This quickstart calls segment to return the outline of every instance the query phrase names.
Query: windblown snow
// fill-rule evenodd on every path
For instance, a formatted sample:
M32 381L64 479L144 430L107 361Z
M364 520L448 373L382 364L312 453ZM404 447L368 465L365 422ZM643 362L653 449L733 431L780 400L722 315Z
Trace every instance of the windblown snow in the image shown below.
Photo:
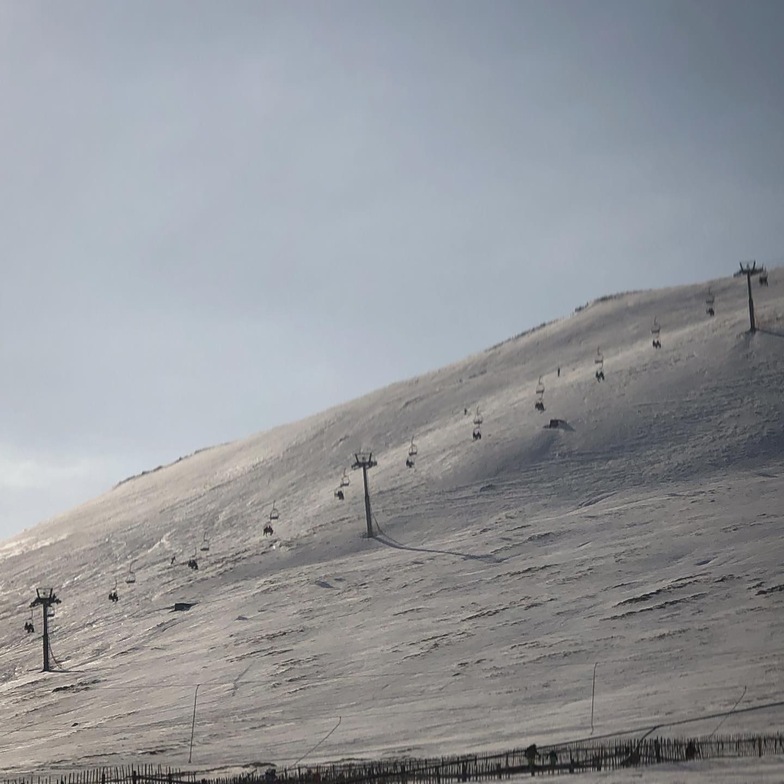
M784 653L784 270L773 269L767 287L753 285L759 331L750 334L745 279L711 280L716 315L705 314L707 284L611 296L463 361L243 441L204 450L167 467L125 481L106 494L0 546L0 701L5 730L0 737L0 768L9 773L145 761L187 767L194 707L193 766L202 769L270 762L281 765L370 756L435 755L551 743L705 715L782 699ZM33 634L22 629L39 587L53 587L61 602L50 622L55 673L42 673L41 613L36 609ZM731 715L721 732L782 728L782 709ZM349 470L359 450L371 451L378 465L367 472L377 538L367 539L361 471ZM279 513L272 536L262 535L274 503ZM334 493L346 468L350 483L341 502ZM696 734L714 730L714 720L679 730ZM659 350L651 345L653 319L661 326ZM405 466L412 438L418 450L413 468ZM477 408L482 416L481 439L472 439ZM534 408L540 376L545 412Z

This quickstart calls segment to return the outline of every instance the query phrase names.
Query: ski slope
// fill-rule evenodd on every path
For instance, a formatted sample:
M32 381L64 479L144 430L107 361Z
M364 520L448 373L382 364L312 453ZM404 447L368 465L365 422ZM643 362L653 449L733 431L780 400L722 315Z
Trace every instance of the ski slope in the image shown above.
M242 441L208 448L168 466L122 482L110 492L0 545L0 700L6 728L0 739L0 767L7 775L144 761L186 767L196 697L192 767L202 770L362 757L445 754L552 743L703 715L782 699L784 579L784 271L776 268L754 292L759 332L749 335L745 279L711 280L716 316L705 315L707 284L611 296L460 362ZM32 635L22 629L37 587L53 586L61 602L51 623L51 646L60 671L41 673L41 616ZM744 780L749 764L780 780L784 762L697 763L666 773L640 771L645 780L676 781L687 769L709 780ZM360 472L349 470L344 502L333 493L359 449L371 450L379 465L368 471L378 539L367 539ZM731 716L721 732L783 729L780 709ZM712 732L714 720L677 728L680 735ZM280 515L271 538L262 534L274 501ZM533 409L539 376L545 385L543 414ZM414 469L404 465L412 437L419 448ZM481 441L471 439L477 407L483 416ZM661 350L650 345L654 317L661 326ZM595 380L597 350L603 354L605 381ZM187 611L173 612L176 601L194 605ZM567 426L544 428L555 417ZM119 602L107 601L116 583ZM337 725L323 745L306 754Z

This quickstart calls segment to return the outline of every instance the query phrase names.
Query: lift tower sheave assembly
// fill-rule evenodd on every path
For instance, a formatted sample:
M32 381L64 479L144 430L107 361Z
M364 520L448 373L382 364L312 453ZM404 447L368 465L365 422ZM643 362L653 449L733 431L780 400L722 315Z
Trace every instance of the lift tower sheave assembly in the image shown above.
M352 466L352 470L361 468L363 472L364 490L364 496L367 530L367 534L369 538L373 538L372 520L370 500L368 485L368 478L367 473L368 469L376 466L377 462L373 459L372 452L359 452L355 454L355 462Z

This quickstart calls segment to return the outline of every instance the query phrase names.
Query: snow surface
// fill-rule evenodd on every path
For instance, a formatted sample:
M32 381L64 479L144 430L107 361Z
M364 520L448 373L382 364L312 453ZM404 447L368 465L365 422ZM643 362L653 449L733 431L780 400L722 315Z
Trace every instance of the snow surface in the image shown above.
M0 703L5 726L0 742L0 767L6 774L145 762L187 767L195 689L198 684L192 767L203 770L269 761L281 765L374 756L451 754L561 742L590 735L592 675L596 666L595 735L727 711L782 699L784 459L784 271L776 268L754 294L760 333L749 335L745 279L712 280L717 316L705 315L707 284L613 296L446 368L397 384L305 420L200 453L118 485L114 490L0 546ZM709 761L585 777L597 781L780 781L784 760ZM22 629L39 586L53 586L62 601L52 621L52 649L64 672L41 673L41 613L33 636ZM373 510L384 536L367 540L360 472L351 472L344 503L332 494L358 449L371 449L379 464L369 471ZM782 708L733 715L721 725L721 733L783 730ZM717 729L717 719L673 728L672 735L700 735ZM281 513L272 538L261 535L274 500ZM545 413L533 410L538 376L545 382ZM472 418L478 405L483 417L481 441L472 441ZM650 328L655 316L661 325L662 350L652 349ZM604 353L605 382L594 380L596 348ZM412 436L419 449L415 469L404 466ZM567 427L544 429L551 417L566 420ZM174 602L195 603L188 612L172 612ZM340 725L316 751L307 754L340 720ZM199 558L198 572L185 566L191 555ZM117 580L119 603L106 598Z

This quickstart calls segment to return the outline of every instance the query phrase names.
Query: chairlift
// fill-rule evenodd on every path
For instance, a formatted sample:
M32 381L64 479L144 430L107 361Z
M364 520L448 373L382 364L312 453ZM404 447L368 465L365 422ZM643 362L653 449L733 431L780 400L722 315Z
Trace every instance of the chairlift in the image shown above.
M264 526L263 530L263 534L265 537L269 535L270 536L274 534L274 530L272 525L269 523Z
M715 302L715 296L709 287L707 296L705 301L706 307L706 313L712 318L715 314L714 304Z
M760 272L758 280L760 285L764 286L768 286L768 273L766 269Z
M344 493L340 486L334 491L334 495L338 500L343 501L345 498Z
M415 465L415 458L418 452L417 446L415 445L413 437L412 437L410 446L408 451L408 455L405 462L407 468L413 468Z
M55 617L55 607L51 605L47 607L46 608L46 614L47 618L51 618Z
M27 634L34 633L35 629L33 615L33 610L31 607L30 612L30 619L26 621L24 625L24 629Z
M209 552L210 548L209 537L205 531L201 545L199 549L203 552Z
M652 342L652 346L657 349L661 348L660 334L661 328L655 316L651 330L651 332L653 337Z
M482 438L480 426L478 425L474 427L472 436L474 441L479 440Z
M344 469L344 472L342 477L340 481L340 487L346 487L350 485L350 480L347 474L347 469Z
M117 580L115 577L114 586L108 595L108 598L111 602L116 603L118 602L119 598L117 590Z
M279 519L279 513L275 505L275 502L273 502L272 508L269 514L269 518L270 522L274 521Z
M473 420L473 424L477 426L477 427L481 425L483 421L483 418L480 412L480 410L478 406L477 405L476 413Z
M535 409L541 412L545 410L543 399L544 392L545 390L545 386L542 380L542 376L540 376L537 385L536 390L536 394L537 398L535 404Z
M599 347L597 349L597 355L594 361L599 366L595 373L595 377L598 382L605 380L605 376L603 368L604 358L602 353Z
M129 566L129 571L127 577L126 575L125 582L128 584L133 584L136 582L136 578L135 574L133 570L133 561Z

